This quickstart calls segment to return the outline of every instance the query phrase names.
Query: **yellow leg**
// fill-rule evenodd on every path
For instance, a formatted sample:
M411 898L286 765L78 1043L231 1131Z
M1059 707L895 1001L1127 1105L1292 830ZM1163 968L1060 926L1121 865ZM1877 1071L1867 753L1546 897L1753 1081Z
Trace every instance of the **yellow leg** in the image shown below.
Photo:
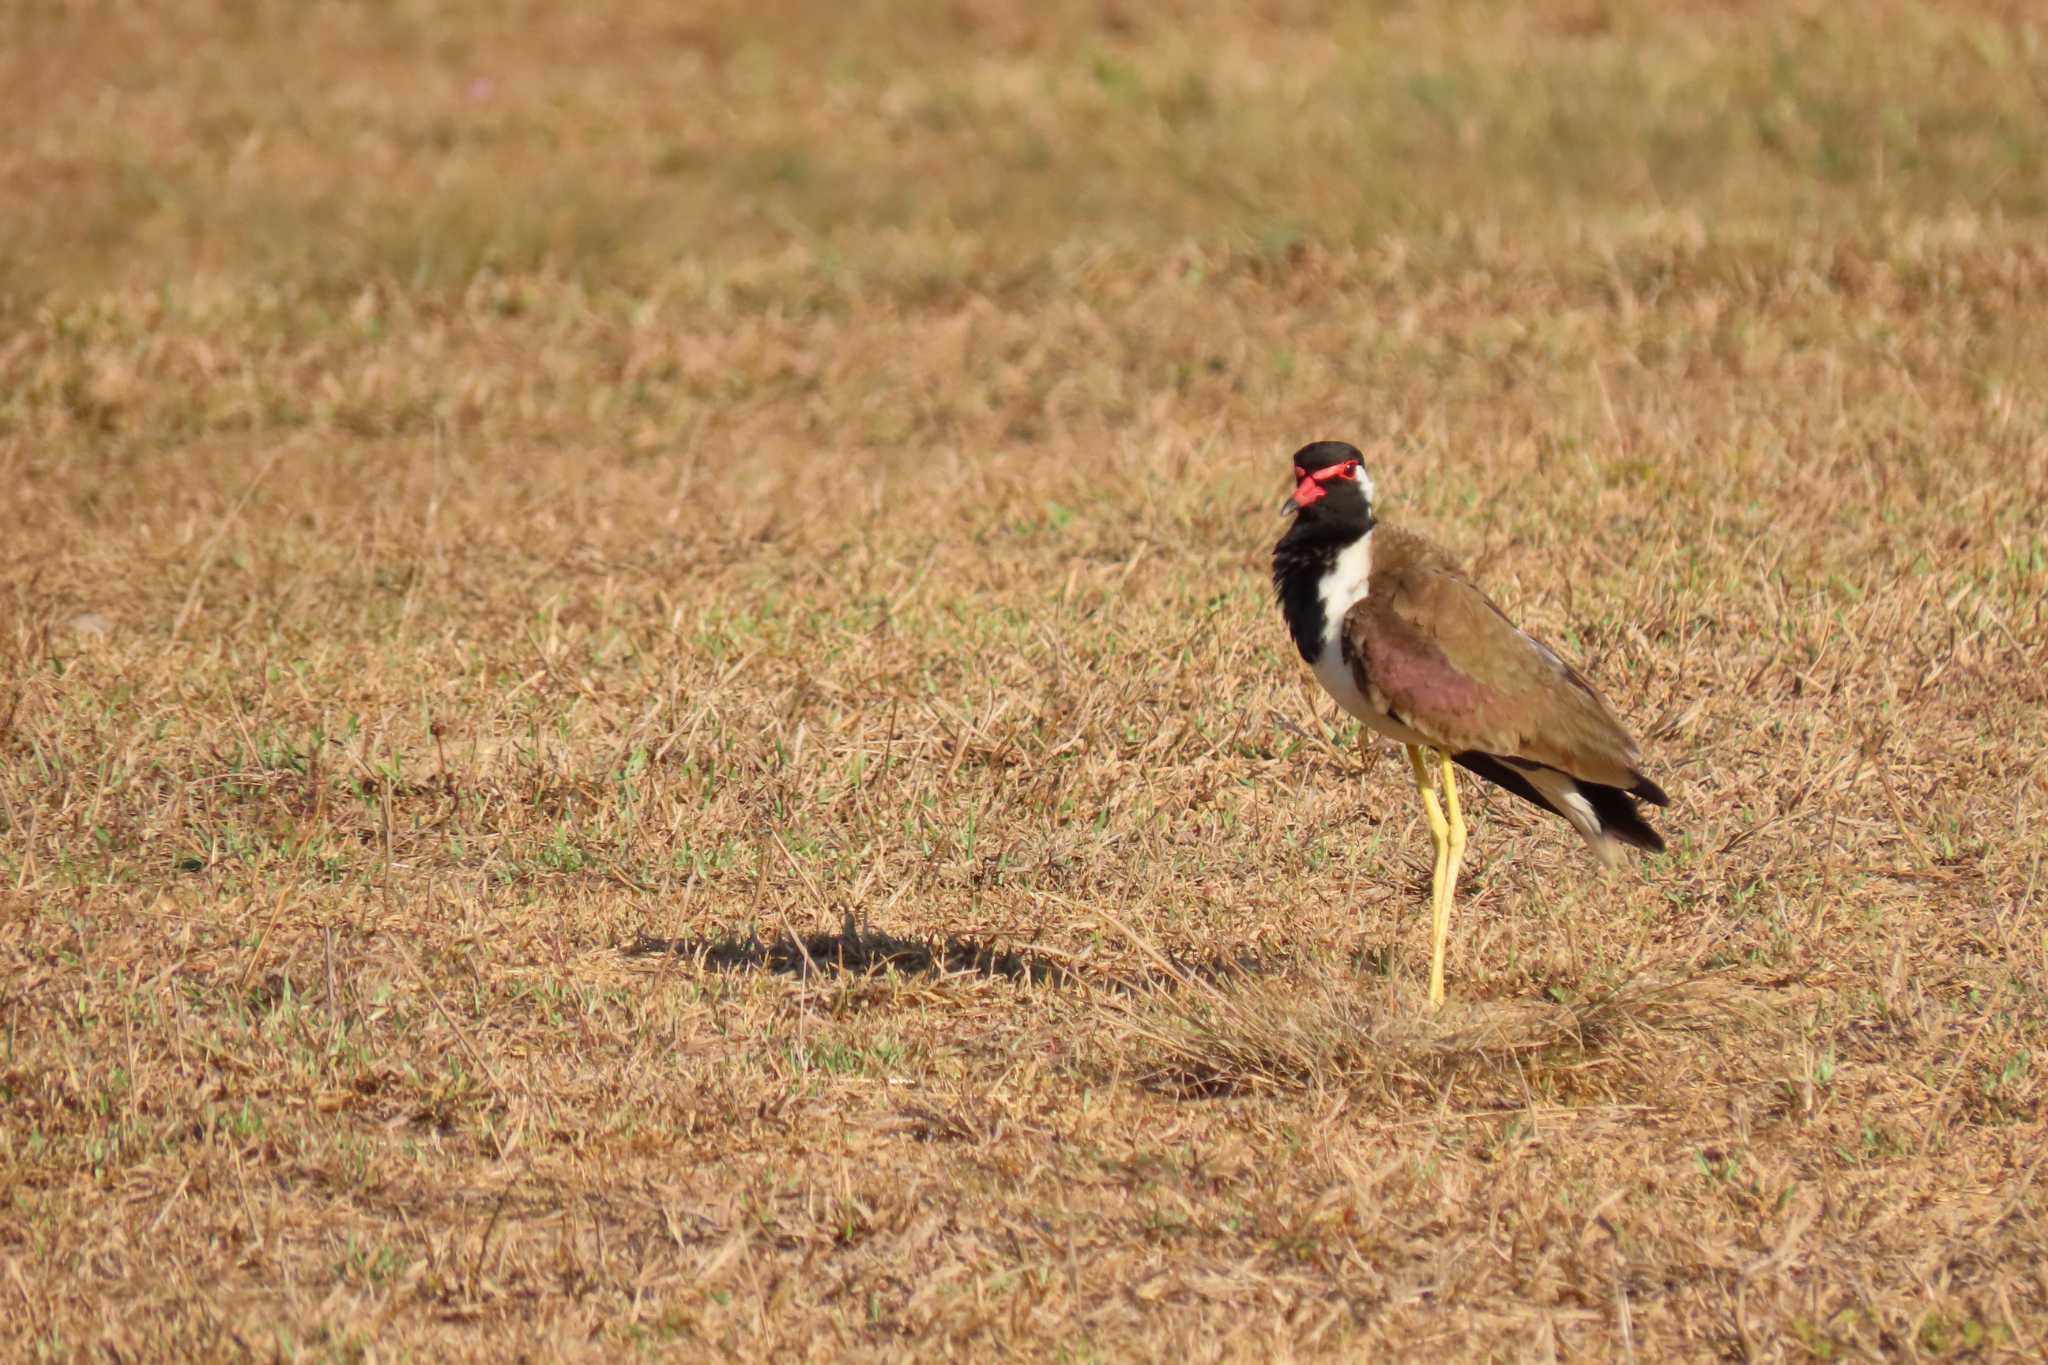
M1435 852L1431 897L1433 950L1429 997L1431 1009L1440 1004L1443 997L1443 965L1442 944L1447 930L1449 909L1447 884L1445 874L1448 866L1451 828L1437 801L1434 778L1419 746L1407 746L1408 757L1432 836Z
M1447 820L1446 854L1441 887L1433 903L1432 958L1430 985L1430 1001L1432 1008L1441 1004L1444 996L1443 979L1449 923L1458 876L1466 843L1466 833L1457 792L1455 769L1449 754L1439 754Z

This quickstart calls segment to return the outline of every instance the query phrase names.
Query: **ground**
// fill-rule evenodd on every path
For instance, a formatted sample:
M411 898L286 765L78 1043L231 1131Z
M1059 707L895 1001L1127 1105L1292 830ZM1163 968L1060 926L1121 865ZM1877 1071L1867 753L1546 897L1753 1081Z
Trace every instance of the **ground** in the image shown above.
M2048 479L2048 49L2031 6L1231 3L504 5L445 0L312 4L14 5L0 24L0 1078L0 1341L10 1358L858 1358L2035 1359L2048 1350L2047 851ZM1364 448L1388 518L1442 538L1511 613L1583 666L1643 739L1672 851L1605 875L1563 825L1476 787L1444 1012L1423 1012L1429 841L1398 754L1360 749L1289 648L1265 576L1290 450L1318 437Z

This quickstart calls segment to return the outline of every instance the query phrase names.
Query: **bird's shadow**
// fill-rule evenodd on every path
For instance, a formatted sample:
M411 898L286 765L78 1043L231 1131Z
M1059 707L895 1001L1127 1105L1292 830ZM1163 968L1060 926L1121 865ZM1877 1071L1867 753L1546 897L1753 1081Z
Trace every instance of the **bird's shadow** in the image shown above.
M919 940L849 924L840 931L770 937L709 934L674 938L644 934L623 949L631 957L673 956L691 962L702 970L763 973L804 978L818 976L868 977L893 972L904 977L966 977L1069 986L1080 985L1126 993L1175 990L1194 982L1212 982L1267 975L1268 966L1249 956L1163 956L1158 966L1133 970L1125 964L1097 966L1086 957L1067 958L1033 950L999 946L990 940L956 936Z

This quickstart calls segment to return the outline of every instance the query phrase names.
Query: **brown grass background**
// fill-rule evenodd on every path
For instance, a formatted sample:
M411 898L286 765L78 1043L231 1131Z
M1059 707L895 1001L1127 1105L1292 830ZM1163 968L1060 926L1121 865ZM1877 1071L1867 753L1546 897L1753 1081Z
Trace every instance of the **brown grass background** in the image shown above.
M964 1358L2035 1359L2048 1349L2044 860L2048 419L2048 31L2029 5L1605 3L905 4L29 3L0 24L0 1339L14 1358ZM1400 762L1359 751L1288 649L1263 576L1290 449L1325 435L1365 447L1389 516L1440 535L1518 617L1582 662L1646 739L1674 850L1603 878L1560 825L1467 787L1473 830L1442 1016L1421 1015L1429 844Z

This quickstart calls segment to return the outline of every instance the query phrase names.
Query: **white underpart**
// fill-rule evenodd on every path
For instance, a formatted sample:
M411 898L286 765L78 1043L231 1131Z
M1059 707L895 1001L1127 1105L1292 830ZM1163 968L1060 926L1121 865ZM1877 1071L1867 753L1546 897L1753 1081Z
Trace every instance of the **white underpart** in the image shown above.
M1427 746L1429 741L1406 726L1395 721L1371 701L1358 686L1352 669L1343 656L1342 639L1346 613L1368 594L1371 565L1371 532L1340 552L1330 570L1325 573L1318 586L1324 620L1322 645L1312 667L1316 678L1342 709L1376 732L1399 743Z
M1594 839L1601 835L1602 826L1590 803L1579 791L1575 780L1565 773L1545 767L1527 767L1517 763L1516 768L1523 773L1537 790L1588 839Z
M1596 856L1608 863L1616 862L1621 856L1620 843L1606 833L1598 816L1572 777L1565 773L1538 765L1515 763L1515 767L1584 838Z

